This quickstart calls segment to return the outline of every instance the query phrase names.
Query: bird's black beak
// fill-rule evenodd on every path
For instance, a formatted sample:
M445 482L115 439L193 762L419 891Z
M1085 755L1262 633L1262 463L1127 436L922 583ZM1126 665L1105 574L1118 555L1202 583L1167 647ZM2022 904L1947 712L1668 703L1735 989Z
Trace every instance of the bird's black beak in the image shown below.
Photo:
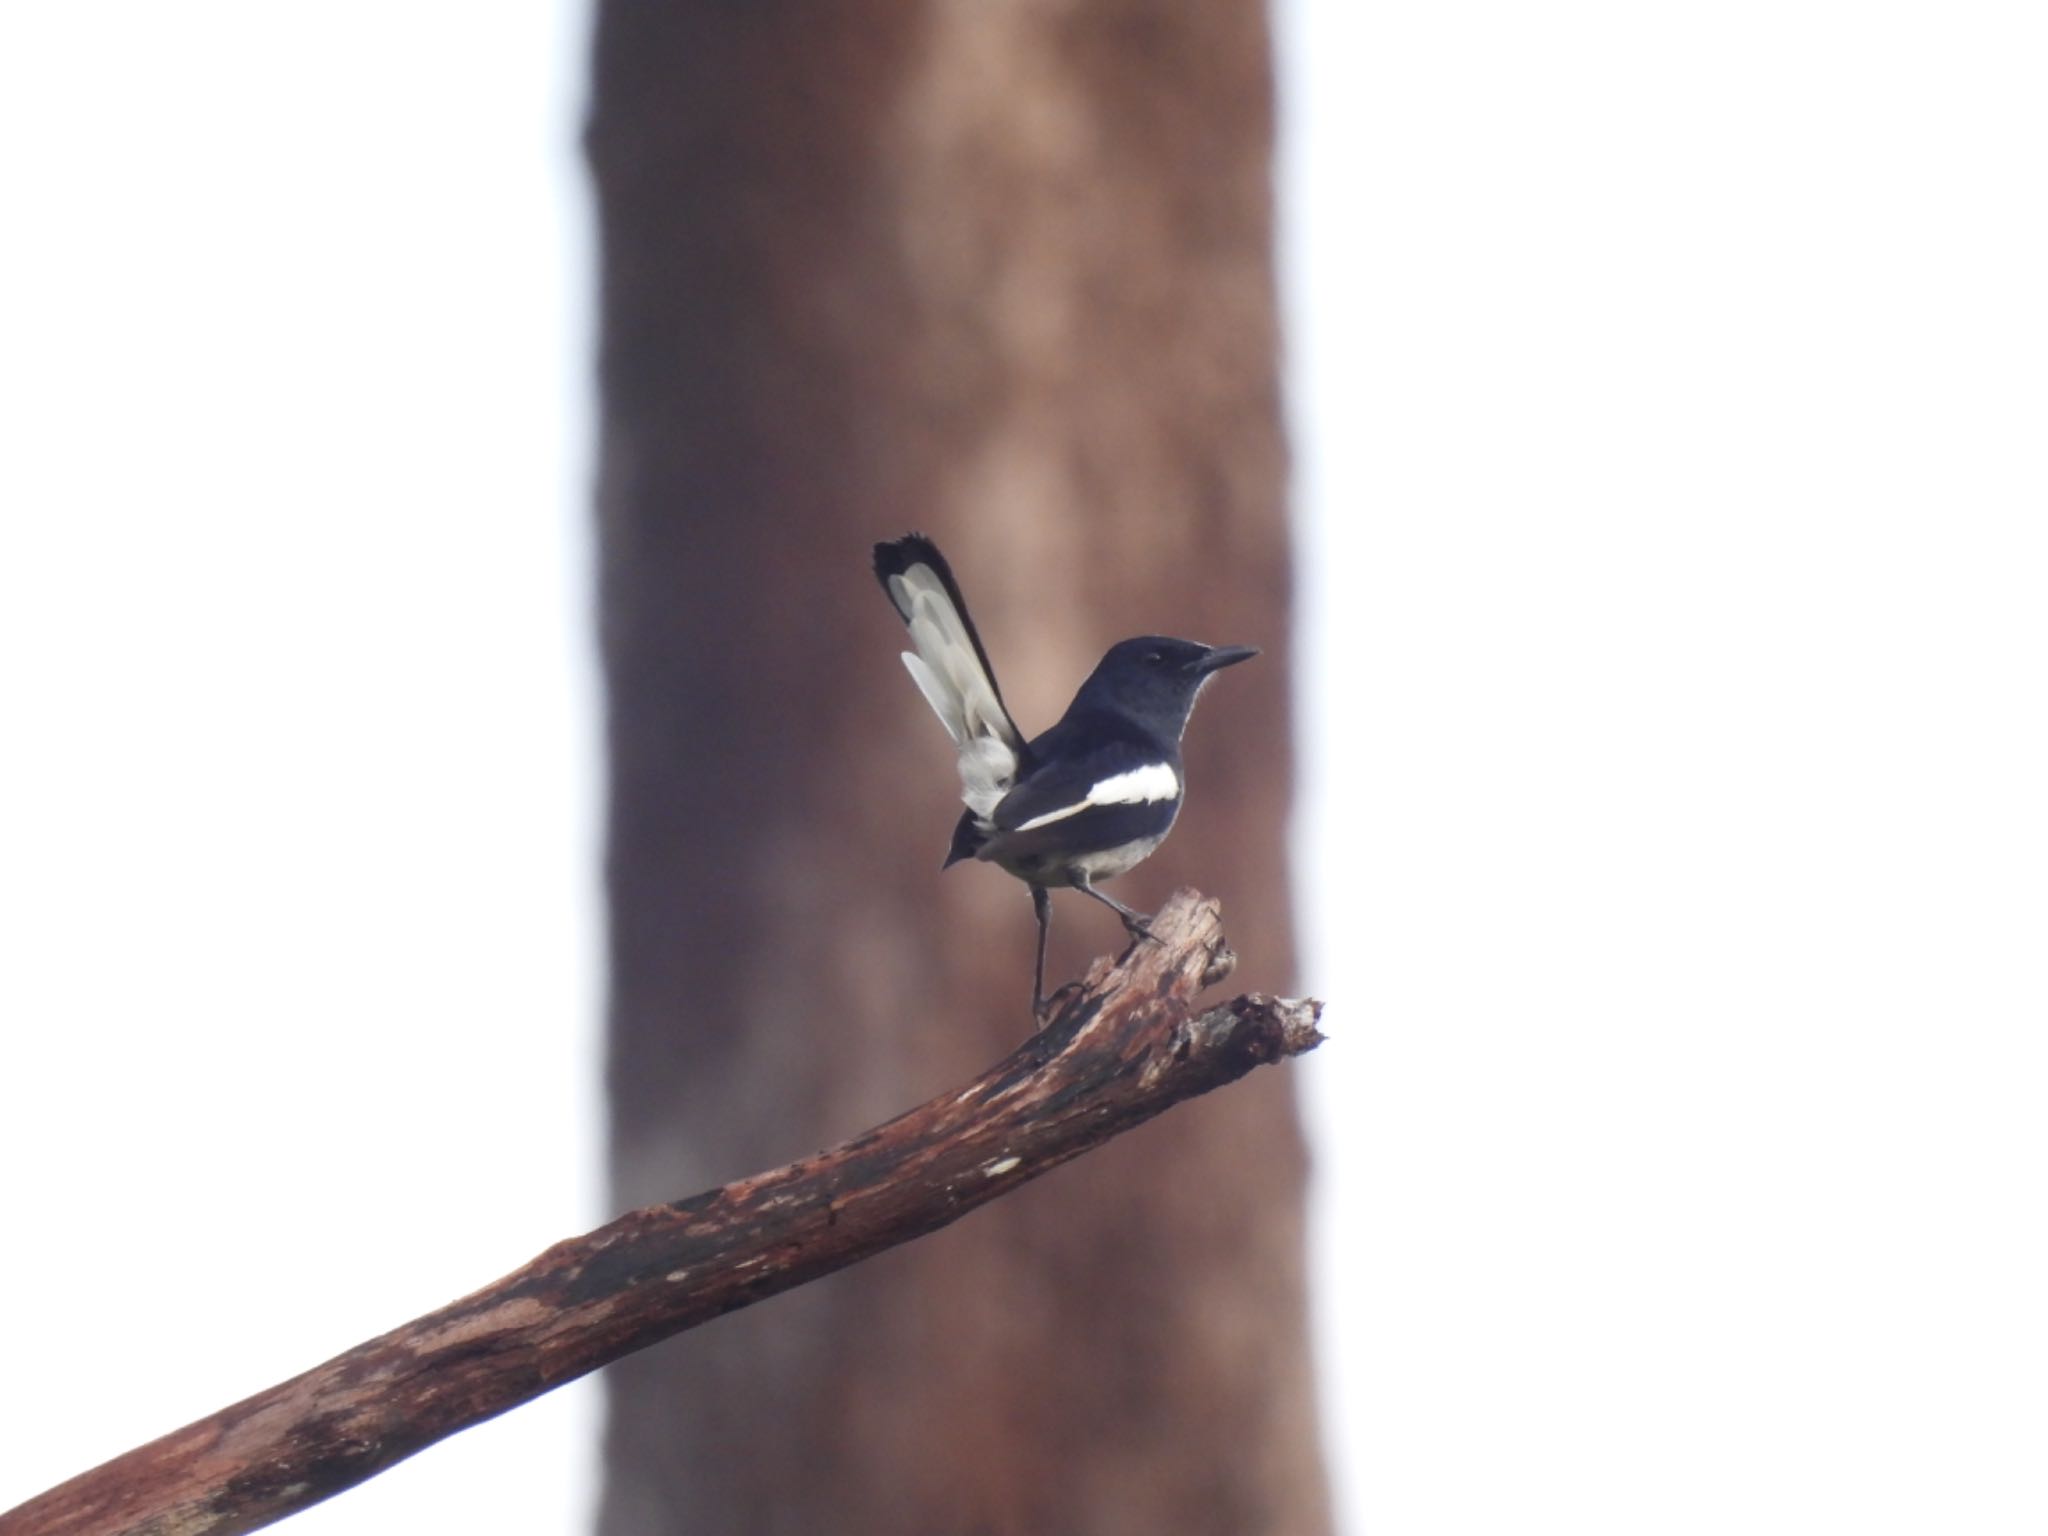
M1225 646L1212 648L1194 663L1192 669L1197 676L1205 676L1223 668L1248 660L1260 654L1258 648L1246 646Z

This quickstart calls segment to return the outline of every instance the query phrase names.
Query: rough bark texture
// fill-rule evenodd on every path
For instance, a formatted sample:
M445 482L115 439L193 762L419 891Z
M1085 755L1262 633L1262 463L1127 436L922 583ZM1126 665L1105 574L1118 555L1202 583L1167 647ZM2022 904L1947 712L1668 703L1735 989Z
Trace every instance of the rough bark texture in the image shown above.
M558 1244L514 1274L271 1389L131 1452L0 1516L0 1536L215 1536L257 1529L365 1480L428 1445L633 1351L935 1229L1179 1102L1317 1044L1316 1004L1249 996L1193 1018L1192 998L1232 969L1215 905L1184 891L1154 925L1156 937L1113 966L1101 961L1048 1029L960 1092L946 1094L837 1148L694 1197L633 1212L586 1236Z
M1026 1032L1033 928L1025 889L987 866L937 869L957 807L949 746L895 660L902 632L865 570L870 542L921 526L949 553L1022 727L1043 730L1110 642L1148 630L1267 649L1212 688L1188 736L1189 805L1172 840L1117 890L1147 908L1178 881L1200 882L1228 903L1249 980L1285 991L1292 967L1286 875L1288 576L1271 245L1271 82L1264 10L1255 0L878 0L842 5L604 0L589 139L603 234L601 557L612 757L614 1187L623 1206L727 1178L845 1135L965 1074ZM610 1374L604 1536L716 1532L1019 1536L1327 1531L1303 1317L1302 1151L1288 1083L1271 1073L939 1236L630 1361ZM1052 980L1119 937L1110 914L1057 893Z

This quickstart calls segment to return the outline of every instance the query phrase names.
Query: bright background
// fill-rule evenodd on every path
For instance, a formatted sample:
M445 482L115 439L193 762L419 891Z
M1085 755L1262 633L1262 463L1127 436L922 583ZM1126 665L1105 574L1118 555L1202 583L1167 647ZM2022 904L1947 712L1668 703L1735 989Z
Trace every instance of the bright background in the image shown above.
M1303 518L1306 780L1298 831L1309 972L1334 1038L1300 1069L1319 1151L1317 1260L1333 1466L1352 1534L2048 1529L2048 1116L2048 91L2048 20L2030 5L1297 3L1286 5L1288 266ZM0 12L0 1319L0 1507L488 1280L598 1216L595 700L586 584L590 255L575 137L584 57L580 6L370 3L320 15L210 0L170 10L132 3ZM300 1519L305 1532L583 1531L596 1397L586 1383L468 1432Z

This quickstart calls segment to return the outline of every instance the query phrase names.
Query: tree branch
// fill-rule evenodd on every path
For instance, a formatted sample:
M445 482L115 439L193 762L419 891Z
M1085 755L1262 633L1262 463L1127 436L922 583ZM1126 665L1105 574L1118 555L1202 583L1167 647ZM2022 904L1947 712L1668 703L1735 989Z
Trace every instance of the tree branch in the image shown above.
M192 1536L252 1531L363 1481L432 1443L664 1338L933 1230L1178 1103L1318 1044L1319 1003L1248 995L1195 1017L1191 999L1232 970L1216 903L1182 890L1152 922L1159 943L1141 943L1119 961L1099 960L1048 1027L974 1082L826 1152L668 1205L645 1208L555 1247L496 1283L44 1493L0 1517L0 1536Z

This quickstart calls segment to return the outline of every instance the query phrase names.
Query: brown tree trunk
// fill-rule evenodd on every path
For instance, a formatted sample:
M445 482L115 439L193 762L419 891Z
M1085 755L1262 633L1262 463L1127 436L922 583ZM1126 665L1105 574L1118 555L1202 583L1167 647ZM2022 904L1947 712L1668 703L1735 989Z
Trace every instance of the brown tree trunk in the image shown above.
M614 1203L632 1207L802 1155L961 1080L1026 1032L1033 927L1025 888L986 866L938 870L956 807L949 745L895 660L902 632L865 569L870 542L921 526L951 555L1020 724L1043 730L1109 642L1155 629L1268 651L1210 691L1188 739L1189 806L1168 845L1118 889L1144 907L1184 880L1220 896L1244 986L1285 988L1291 967L1285 859L1288 578L1271 251L1271 79L1263 9L1250 0L797 4L607 0L600 9L591 136L603 238L602 604L611 713ZM1327 1531L1302 1306L1302 1150L1286 1075L1270 1073L1174 1115L931 1238L647 1352L611 1370L603 1536L708 1533L1067 1536ZM1109 913L1057 894L1053 980L1123 940ZM853 999L821 1033L819 998Z

